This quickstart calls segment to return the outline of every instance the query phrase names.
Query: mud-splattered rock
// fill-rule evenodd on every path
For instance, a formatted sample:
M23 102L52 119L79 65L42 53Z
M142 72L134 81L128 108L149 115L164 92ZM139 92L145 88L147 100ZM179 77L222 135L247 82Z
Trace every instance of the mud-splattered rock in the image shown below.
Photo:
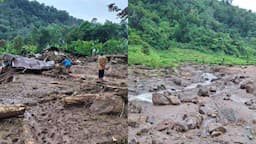
M179 105L181 103L180 99L176 96L168 96L168 98L171 104L174 105Z
M200 88L198 92L198 96L207 97L209 97L209 90L206 88Z
M179 86L183 85L182 84L182 80L181 79L175 78L174 80L173 78L173 83Z
M175 122L171 119L167 119L163 121L156 125L155 129L158 131L162 131L170 128L171 130Z
M203 105L199 107L199 113L205 115L211 116L212 117L216 117L217 113L217 110L209 106L205 105L206 106Z
M250 106L253 104L253 100L248 100L250 101L246 101L245 104L245 105Z
M184 121L186 122L188 129L191 129L200 128L201 125L203 121L203 117L198 113L194 113L190 114L188 116L186 115L184 115Z
M91 108L89 108L92 113L99 114L118 114L122 112L123 110L124 103L121 97L119 96L100 96L96 97L96 98L93 103L90 107Z
M241 89L245 89L247 93L248 93L252 94L254 91L254 85L252 81L249 81L245 82L242 84L240 86Z
M211 86L210 88L210 92L216 92L217 91L217 87L215 86Z
M178 132L186 132L188 129L186 122L182 121L181 121L174 123L173 128L173 130L177 131Z
M137 102L136 101L132 101L128 103L128 112L131 113L141 113L142 109L141 105Z
M234 76L236 77L231 80L231 81L236 84L238 84L242 81L241 80L239 76Z
M228 101L229 99L230 101L230 97L226 96L224 96L223 99L224 100Z
M226 132L226 128L220 123L210 123L208 126L208 130L212 137L214 137L224 134Z
M164 95L159 93L153 93L152 96L152 100L154 105L169 105L170 103L169 99Z
M181 97L180 99L182 103L191 103L198 104L199 102L199 97L197 96L192 97L194 96L189 96L187 97Z
M256 110L256 104L254 104L248 107L250 110Z
M135 114L129 114L128 121L128 126L135 127L137 127L141 124L147 123L146 122L148 118L149 117L145 115Z
M149 91L150 92L154 92L162 90L166 90L166 89L165 85L161 84L162 85L158 85L150 88Z

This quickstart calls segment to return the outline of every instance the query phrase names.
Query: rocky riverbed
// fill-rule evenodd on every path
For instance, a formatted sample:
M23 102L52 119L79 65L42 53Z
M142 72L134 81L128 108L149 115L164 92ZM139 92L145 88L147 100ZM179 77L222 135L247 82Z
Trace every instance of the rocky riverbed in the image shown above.
M129 90L129 115L128 119L129 141L130 144L142 144L146 143L153 144L188 144L231 144L235 143L244 144L252 144L256 143L256 87L256 74L255 76L256 66L236 66L228 65L224 66L214 65L202 65L190 63L185 63L176 68L164 69L153 69L141 66L133 66L129 68L129 76L128 80Z

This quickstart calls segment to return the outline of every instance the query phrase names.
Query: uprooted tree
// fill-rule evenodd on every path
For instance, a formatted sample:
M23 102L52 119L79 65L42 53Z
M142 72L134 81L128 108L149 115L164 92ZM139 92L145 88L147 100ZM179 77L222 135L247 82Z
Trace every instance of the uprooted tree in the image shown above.
M128 18L128 7L127 7L123 9L119 8L115 3L112 3L108 5L108 8L110 12L117 12L117 16L122 19L122 21L129 19Z

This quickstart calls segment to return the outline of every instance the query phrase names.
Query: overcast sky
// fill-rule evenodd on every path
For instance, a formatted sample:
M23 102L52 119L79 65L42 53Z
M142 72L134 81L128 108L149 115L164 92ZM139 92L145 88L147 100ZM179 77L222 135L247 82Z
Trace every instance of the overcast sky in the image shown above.
M110 12L108 10L107 5L111 3L116 3L117 6L121 8L127 7L128 3L128 0L36 0L39 2L49 6L53 6L58 9L67 11L69 14L77 18L79 18L90 21L93 19L91 18L97 18L98 20L98 22L105 22L106 20L110 20L114 22L120 22L120 19L117 18L116 13Z
M109 12L107 6L107 5L111 3L115 3L121 8L125 8L128 4L128 0L36 0L41 3L45 3L46 5L53 6L58 9L62 10L66 10L69 14L75 17L90 21L93 18L97 18L99 23L100 22L105 22L105 20L110 20L114 22L119 22L120 20L116 17L115 13ZM233 0L233 5L239 6L241 8L250 9L255 12L256 12L256 0Z
M239 6L241 8L249 9L255 12L256 12L256 0L233 0L233 5Z

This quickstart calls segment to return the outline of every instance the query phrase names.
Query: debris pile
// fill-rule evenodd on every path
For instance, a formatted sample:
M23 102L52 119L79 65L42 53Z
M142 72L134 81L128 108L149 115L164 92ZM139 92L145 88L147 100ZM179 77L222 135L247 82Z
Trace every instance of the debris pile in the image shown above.
M63 52L57 48L45 49L41 54L32 55L25 57L7 54L1 56L2 65L0 71L0 137L0 143L30 143L34 144L53 143L72 143L76 144L85 143L123 143L127 142L127 108L128 102L127 97L128 93L126 79L127 73L126 56L109 56L110 60L109 65L111 70L106 70L106 74L105 81L101 82L97 82L97 76L98 72L96 58L78 56ZM63 56L68 56L72 61L72 65L70 69L65 68L62 64ZM88 59L94 59L90 63ZM116 70L118 72L113 74Z

